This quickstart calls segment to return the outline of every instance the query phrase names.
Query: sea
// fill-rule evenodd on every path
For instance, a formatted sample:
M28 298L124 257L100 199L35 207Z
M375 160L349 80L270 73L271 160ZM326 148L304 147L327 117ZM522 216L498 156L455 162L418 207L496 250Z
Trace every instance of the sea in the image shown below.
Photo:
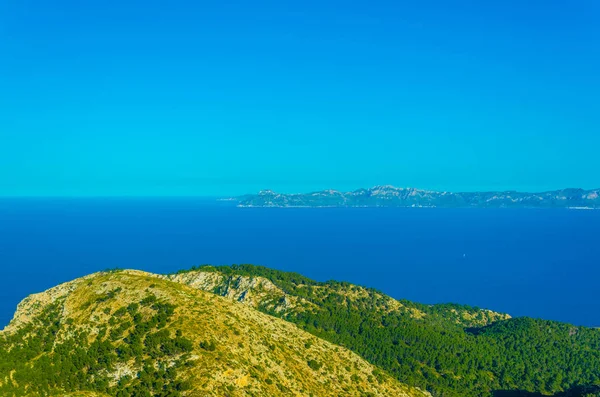
M87 198L83 199L45 198L5 199L0 200L0 329L10 321L18 303L28 295L90 273L113 268L130 268L159 273L168 273L202 264L255 264L299 273L319 281L338 280L375 288L397 299L406 299L428 304L454 302L522 316L555 320L591 327L600 327L600 210L542 209L344 208L239 208L232 202L206 198Z

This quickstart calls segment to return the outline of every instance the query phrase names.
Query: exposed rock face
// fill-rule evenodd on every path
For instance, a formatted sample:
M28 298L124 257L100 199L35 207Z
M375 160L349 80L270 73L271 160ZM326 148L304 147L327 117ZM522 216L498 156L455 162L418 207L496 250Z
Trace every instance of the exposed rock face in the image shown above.
M60 284L45 291L38 293L32 294L22 300L18 305L12 320L1 332L13 332L17 329L29 323L38 316L43 309L52 303L64 301L66 297L76 289L104 272L89 275L67 282ZM151 275L151 273L135 270L122 270L123 274ZM62 307L64 317L69 316L69 307L64 305ZM156 277L164 277L157 274ZM105 291L107 286L103 286Z
M33 294L27 297L18 304L17 309L10 323L5 328L2 332L13 332L20 327L31 322L45 307L52 303L64 300L66 296L76 288L85 278L61 284L46 291L39 293Z
M255 308L262 308L268 311L273 311L279 313L286 313L292 310L308 310L312 305L310 302L303 300L300 303L298 298L294 296L289 296L281 289L267 279L262 277L244 276L240 275L234 276L226 276L216 272L200 272L190 272L167 276L172 281L182 283L201 290L215 293L221 296L238 301Z

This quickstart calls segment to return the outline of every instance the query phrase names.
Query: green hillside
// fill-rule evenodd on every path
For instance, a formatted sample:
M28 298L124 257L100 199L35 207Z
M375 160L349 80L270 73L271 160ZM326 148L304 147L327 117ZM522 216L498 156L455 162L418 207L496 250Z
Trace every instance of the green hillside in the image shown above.
M264 312L297 324L301 328L328 341L349 348L374 364L392 373L403 382L429 390L436 396L488 396L504 391L520 391L533 393L554 394L579 386L597 383L600 379L600 331L557 322L522 318L511 319L508 315L457 305L425 305L404 301L397 301L377 291L346 283L334 282L319 283L299 275L250 265L227 267L204 266L169 276L173 280L244 302Z
M162 276L134 271L119 271L96 274L61 285L43 293L30 296L21 303L12 322L0 335L0 396L138 397L271 396L381 396L426 397L426 393L403 384L350 351L320 339L287 322L262 313L252 308L212 294L167 280Z

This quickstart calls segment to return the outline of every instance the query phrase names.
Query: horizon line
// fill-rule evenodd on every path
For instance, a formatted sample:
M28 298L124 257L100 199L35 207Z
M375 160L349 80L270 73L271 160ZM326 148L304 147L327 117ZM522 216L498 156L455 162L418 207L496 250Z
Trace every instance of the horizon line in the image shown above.
M385 187L390 188L408 190L410 189L433 192L458 193L509 193L507 192L538 194L573 189L573 190L594 191L600 190L600 187L587 189L579 187L568 187L535 191L531 190L504 189L494 190L450 190L417 188L408 186L404 187L387 184L379 184L368 187L364 187L351 190L329 189L312 190L301 192L283 193L269 188L261 189L252 193L230 194L152 194L148 195L142 194L76 194L66 195L62 194L26 195L22 195L0 194L0 200L3 199L140 199L138 198L153 199L183 198L190 199L232 199L247 195L256 195L262 192L270 191L274 193L287 195L298 194L306 194L329 191L334 191L343 193L352 192L364 189L383 188Z

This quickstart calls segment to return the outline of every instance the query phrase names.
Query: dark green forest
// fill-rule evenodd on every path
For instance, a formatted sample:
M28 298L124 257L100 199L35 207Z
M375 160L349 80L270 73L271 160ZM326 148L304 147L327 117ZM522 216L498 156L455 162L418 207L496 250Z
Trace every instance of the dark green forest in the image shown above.
M332 281L320 283L299 275L251 265L234 265L221 267L203 266L191 270L217 271L230 276L233 283L238 275L261 276L269 279L287 294L301 297L317 305L318 310L296 311L283 315L285 319L319 337L351 349L374 364L390 372L403 382L429 390L435 397L491 396L501 391L519 391L526 393L558 394L584 386L600 384L600 331L557 322L526 318L517 318L499 321L487 326L475 328L458 323L448 316L448 308L466 309L476 313L479 309L456 305L425 305L402 301L405 306L416 308L428 315L422 318L414 318L407 312L395 312L385 313L377 309L380 295L371 290L368 298L350 300L345 293L351 284ZM282 317L282 313L261 308L273 316Z

